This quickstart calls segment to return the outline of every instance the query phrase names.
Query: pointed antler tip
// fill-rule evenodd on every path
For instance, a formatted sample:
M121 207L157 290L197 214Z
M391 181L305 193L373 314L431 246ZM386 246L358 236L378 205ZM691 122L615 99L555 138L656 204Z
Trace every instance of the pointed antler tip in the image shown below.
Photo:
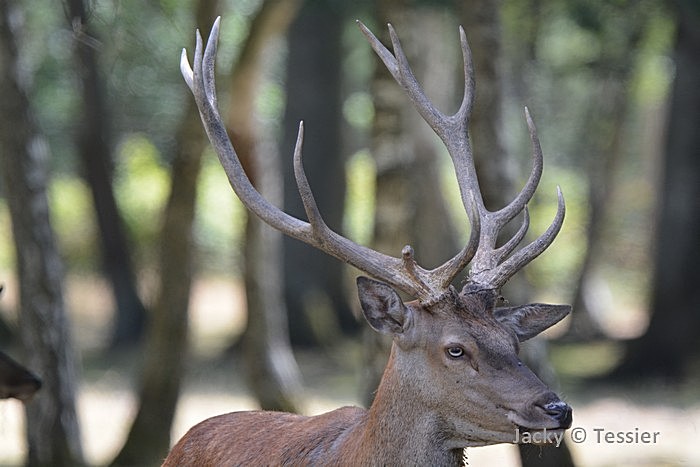
M525 116L529 131L533 134L536 134L536 126L533 119L528 107L526 106L525 105L524 110Z
M188 87L192 90L193 86L193 71L190 64L187 55L187 51L183 47L180 60L180 69L181 73Z
M186 73L190 75L192 74L192 70L188 59L187 52L186 48L183 48L181 52L180 63L181 72L184 74Z
M302 143L303 145L304 131L304 123L302 119L299 123L297 139L295 147L295 153L298 149L300 152L301 148Z

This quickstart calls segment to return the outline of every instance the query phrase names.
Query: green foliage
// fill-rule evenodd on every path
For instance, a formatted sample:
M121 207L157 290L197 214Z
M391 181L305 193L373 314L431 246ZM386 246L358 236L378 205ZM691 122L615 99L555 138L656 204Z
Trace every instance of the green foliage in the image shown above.
M224 272L239 272L242 268L242 244L244 237L247 212L233 192L227 178L216 157L209 149L204 158L204 163L198 185L198 203L195 224L195 239L197 243L202 267L208 270Z
M506 106L506 139L509 148L518 154L528 146L520 109L523 103L529 104L538 127L545 155L545 175L531 210L533 235L543 230L551 219L555 204L552 180L561 185L567 202L567 217L562 231L552 247L526 269L529 278L545 294L552 295L554 290L572 290L587 246L585 231L589 218L589 166L603 163L615 155L602 153L596 148L616 146L599 143L619 136L619 156L612 179L606 218L601 220L603 232L596 258L596 277L609 287L617 303L632 309L643 308L650 276L650 235L655 197L653 176L656 145L660 136L654 127L660 124L660 111L672 76L672 63L669 56L673 34L673 22L663 2L652 1L570 1L552 0L536 3L511 0L505 2L503 11L505 62L512 64L510 84L525 101ZM612 91L618 86L629 106L619 129L610 125L609 110L591 105Z
M349 238L360 244L367 245L371 243L374 225L375 181L375 172L374 161L367 150L362 150L350 157L346 164L347 184L345 215L343 230Z
M565 345L556 347L555 351L551 352L551 360L553 365L556 369L558 375L565 377L586 378L592 378L606 375L611 370L619 363L622 358L623 354L621 346L617 343L611 342L597 342L599 343Z
M138 258L149 260L155 259L157 241L161 225L161 212L166 200L169 189L169 176L165 168L159 162L160 156L152 141L142 134L131 134L126 137L119 146L117 152L117 157L122 163L118 167L114 185L117 199L123 219L130 233L130 237L138 247Z
M89 188L81 178L68 174L52 178L48 194L53 227L59 242L60 251L69 262L70 268L93 270L99 266L99 246L96 235L97 229L94 218L91 194Z
M346 120L355 128L366 131L370 129L374 116L374 108L371 96L366 92L354 92L348 96L343 105L343 113Z
M0 274L9 274L15 263L15 253L12 241L12 229L9 208L5 199L0 199ZM0 278L0 282L4 279Z

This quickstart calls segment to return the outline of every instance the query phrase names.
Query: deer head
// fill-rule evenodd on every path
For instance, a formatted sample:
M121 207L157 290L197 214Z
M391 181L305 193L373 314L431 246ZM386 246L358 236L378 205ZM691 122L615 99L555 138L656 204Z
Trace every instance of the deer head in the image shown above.
M466 215L471 227L470 237L463 249L443 265L428 271L417 263L412 247L406 246L397 258L357 244L329 229L321 216L302 165L303 123L300 124L293 160L296 181L308 221L292 217L262 198L245 175L218 111L214 77L214 66L220 19L216 20L205 49L198 31L192 70L183 49L181 71L195 98L205 129L236 194L251 211L277 230L309 244L353 266L375 278L359 277L357 281L360 302L366 319L374 330L393 337L392 355L370 413L404 412L404 416L430 419L440 427L442 437L451 448L514 441L515 430L563 430L571 425L571 410L518 359L519 343L536 335L562 319L570 310L570 306L537 304L514 307L499 307L500 287L550 245L562 226L565 209L562 193L558 188L558 208L554 220L543 234L516 252L529 227L527 204L535 192L542 173L543 155L532 118L525 108L533 156L533 168L524 187L508 205L494 212L486 209L480 191L467 130L474 92L471 56L463 28L459 28L464 65L464 96L455 115L445 115L429 101L413 74L394 29L389 25L392 53L361 23L357 24L373 48L424 119L444 143L452 159ZM502 228L522 212L524 218L518 233L497 248L497 241ZM458 274L469 265L469 276L459 292L452 284ZM401 291L416 299L405 304L396 291Z

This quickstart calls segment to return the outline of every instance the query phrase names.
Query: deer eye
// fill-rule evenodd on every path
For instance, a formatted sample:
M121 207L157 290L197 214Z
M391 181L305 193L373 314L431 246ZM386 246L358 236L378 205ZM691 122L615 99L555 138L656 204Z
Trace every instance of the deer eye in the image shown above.
M455 359L459 359L465 355L465 351L462 347L456 346L451 346L453 347L448 347L446 350L447 355L451 358Z

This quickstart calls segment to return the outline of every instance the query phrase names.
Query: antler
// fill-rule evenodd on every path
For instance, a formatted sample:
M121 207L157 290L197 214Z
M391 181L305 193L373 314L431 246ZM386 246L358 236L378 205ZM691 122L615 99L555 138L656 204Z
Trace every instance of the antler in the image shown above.
M473 102L475 85L471 54L463 27L459 28L464 70L464 93L461 105L455 114L448 116L439 111L428 99L409 66L397 35L390 23L388 27L393 50L393 55L365 25L358 21L358 25L374 50L406 93L419 113L444 143L453 162L463 203L474 234L474 226L481 224L478 245L473 256L466 255L444 267L446 276L450 277L450 281L467 265L461 261L471 262L469 281L484 288L499 289L518 271L544 251L552 242L561 228L565 212L565 206L561 190L557 187L558 201L558 210L553 222L541 236L512 256L508 257L523 239L529 227L527 204L534 194L542 174L543 157L535 126L526 106L525 111L533 152L533 167L527 183L511 203L499 210L492 212L486 209L480 190L468 134L468 124ZM500 247L495 246L500 232L506 224L516 217L521 212L525 212L522 226L511 239Z
M478 239L478 222L472 230L470 242L458 255L443 266L430 271L424 269L415 262L412 249L409 245L403 249L401 258L386 255L355 243L331 230L326 224L319 211L303 168L302 159L302 150L304 130L303 121L300 126L294 152L294 173L299 192L308 218L306 222L289 215L263 198L247 177L228 136L218 110L215 88L214 69L220 22L217 17L204 50L201 34L197 31L193 67L189 64L185 48L181 57L181 72L196 101L204 127L226 173L233 189L244 205L269 225L287 235L311 245L387 283L428 304L439 300L448 288L453 276L444 272L454 263L463 264L465 257L471 258L476 250Z
M446 145L454 163L464 206L471 224L470 238L466 246L453 258L433 270L426 270L416 263L413 250L409 245L403 248L401 258L390 256L357 244L331 230L321 216L303 168L302 153L304 126L300 123L294 154L294 173L299 192L308 218L306 222L289 215L263 198L246 176L226 131L218 110L215 88L214 69L220 22L218 17L214 23L205 50L198 30L192 68L183 49L181 60L181 72L196 101L204 127L234 190L245 206L269 225L285 234L311 245L417 298L426 306L440 300L450 288L451 281L474 258L470 280L491 288L500 288L512 275L544 250L553 240L563 221L563 199L559 192L559 208L556 219L545 234L524 249L504 261L522 239L527 229L528 216L519 232L502 247L495 249L496 237L503 226L523 210L534 192L542 170L542 157L534 126L527 114L535 157L533 172L526 186L511 204L493 214L485 209L479 189L467 133L467 125L473 99L473 84L470 55L464 32L460 27L462 47L464 57L465 91L462 105L455 115L447 117L434 108L415 79L393 29L389 27L395 54L391 54L362 23L357 22L374 49L409 96L420 113Z

